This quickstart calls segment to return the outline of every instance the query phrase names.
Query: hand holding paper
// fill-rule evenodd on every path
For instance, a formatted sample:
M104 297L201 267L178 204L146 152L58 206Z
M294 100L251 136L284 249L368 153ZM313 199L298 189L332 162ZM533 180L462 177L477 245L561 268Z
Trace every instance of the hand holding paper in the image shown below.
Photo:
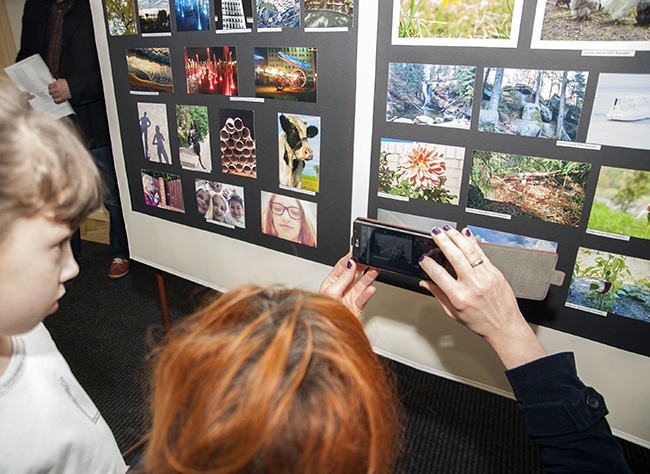
M73 114L74 112L68 101L70 97L70 92L67 86L67 81L61 80L55 81L47 66L40 55L36 54L4 69L10 79L22 90L33 95L33 97L28 99L34 109L52 116L58 119ZM55 89L55 96L50 95L50 88L51 84ZM65 81L65 85L59 83Z

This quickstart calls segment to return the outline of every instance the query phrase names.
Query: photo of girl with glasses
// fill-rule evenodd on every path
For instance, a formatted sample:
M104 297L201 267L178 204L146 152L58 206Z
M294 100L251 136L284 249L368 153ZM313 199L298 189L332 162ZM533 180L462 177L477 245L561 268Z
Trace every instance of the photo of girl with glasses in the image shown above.
M317 247L316 219L317 211L317 204L273 193L262 192L262 233L312 247Z

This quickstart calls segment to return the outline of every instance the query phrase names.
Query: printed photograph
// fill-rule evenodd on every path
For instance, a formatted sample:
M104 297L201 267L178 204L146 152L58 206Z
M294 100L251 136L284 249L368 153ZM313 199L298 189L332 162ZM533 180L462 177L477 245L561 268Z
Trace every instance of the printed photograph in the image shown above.
M138 12L141 35L167 35L171 34L171 25L169 0L138 0Z
M172 164L172 159L169 153L169 136L166 104L152 103L138 103L138 118L145 160L166 164Z
M229 46L221 46L217 47L184 47L184 53L187 94L213 94L229 96L238 96L237 61L236 48Z
M309 191L314 194L319 192L320 152L321 134L320 117L304 115L278 113L279 184L283 188L294 188Z
M255 74L255 97L316 103L317 99L317 87L316 72L317 48L307 47L283 47L279 48L254 48Z
M257 177L256 147L254 125L254 112L249 110L225 109L220 109L219 115L220 137L220 144L222 168L223 173L236 175L253 178Z
M591 169L591 163L576 162L487 151L474 150L468 194L467 208L513 217L522 217L571 226L579 226L585 199L585 191Z
M574 71L486 68L484 78L479 124L479 131L531 137L549 138L564 141L575 141L583 105L588 76L587 71Z
M174 0L175 14L175 23L177 31L209 31L210 9L209 0Z
M419 230L425 232L430 232L433 227L441 227L447 225L453 228L457 228L457 224L455 221L451 221L404 213L386 209L378 208L377 213L377 219L383 221L394 224Z
M133 93L148 93L173 92L172 72L169 48L135 48L126 50L126 57L130 90Z
M141 172L142 185L144 201L147 206L156 207L176 212L185 213L181 179L179 175L151 170L142 169Z
M558 243L541 239L500 231L468 225L468 227L478 242L483 242L500 245L513 247L517 247L534 250L557 252Z
M243 187L226 184L208 180L196 179L195 186L197 209L199 216L205 218L207 222L231 228L246 228L245 217L244 191Z
M217 32L246 31L251 31L253 26L253 13L252 0L215 0L215 27Z
M315 203L283 195L261 191L262 220L261 224L263 233L293 242L311 247L317 247L317 204Z
M601 73L598 78L597 88L586 140L589 143L638 149L650 150L650 74L619 74Z
M531 47L537 49L614 50L650 50L650 3L645 0L538 0L532 36Z
M412 63L389 63L386 117L387 122L447 127L469 130L471 118L475 83L476 68L468 66L440 65Z
M176 105L176 109L177 133L179 145L179 155L182 168L191 170L200 171L208 173L212 171L212 162L211 157L208 112L207 106L195 105Z
M304 24L305 28L348 28L353 26L354 14L354 0L340 0L335 2L324 0L304 0L305 9Z
M109 34L112 36L117 36L138 35L138 28L136 18L134 0L105 0L105 10Z
M608 313L645 322L650 322L650 261L623 255L579 247L566 302L566 306L606 316Z
M465 148L437 144L382 138L379 163L379 186L378 193L379 197L396 198L400 200L417 199L448 204L457 205L461 185Z
M650 240L650 172L645 171L606 167L602 167L600 173L588 223L587 232L613 234Z
M257 0L256 4L257 12L257 29L266 29L273 28L275 29L300 27L300 16L301 12L300 7L300 0Z
M393 25L393 43L415 45L440 45L508 47L516 48L521 20L521 16L524 0L394 0Z

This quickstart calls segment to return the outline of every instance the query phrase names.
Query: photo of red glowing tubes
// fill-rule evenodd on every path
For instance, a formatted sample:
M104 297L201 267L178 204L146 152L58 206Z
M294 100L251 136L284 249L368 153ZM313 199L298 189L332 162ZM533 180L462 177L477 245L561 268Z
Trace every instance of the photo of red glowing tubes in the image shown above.
M213 94L229 96L238 96L236 47L220 46L218 47L185 47L185 67L187 90L188 94Z

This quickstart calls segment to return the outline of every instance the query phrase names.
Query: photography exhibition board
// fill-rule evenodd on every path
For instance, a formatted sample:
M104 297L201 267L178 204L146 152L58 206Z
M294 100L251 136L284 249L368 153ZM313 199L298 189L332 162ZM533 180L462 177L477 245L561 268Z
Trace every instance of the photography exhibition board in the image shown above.
M114 143L118 143L116 159L123 197L133 257L155 267L225 291L242 282L278 283L315 289L336 259L348 249L350 220L358 215L371 215L379 209L390 209L391 205L372 203L376 196L372 169L376 164L379 130L387 125L377 123L386 107L385 92L385 72L378 71L386 65L385 53L393 54L385 37L386 20L392 17L392 1L371 4L355 5L355 26L345 35L359 27L359 56L354 47L351 61L353 93L334 111L343 113L330 115L330 105L338 102L332 97L319 94L318 103L286 103L267 99L263 102L240 100L211 95L178 93L179 97L172 100L133 95L125 89L125 49L139 47L158 47L178 36L188 35L171 48L172 63L175 50L199 45L197 32L175 32L169 37L112 38L107 34L104 11L93 6L100 52L111 59L111 65L103 65ZM328 154L354 150L354 161L337 160L337 166L344 164L340 172L340 183L333 179L339 199L348 202L325 219L321 209L336 207L324 198L325 177L316 197L278 186L277 168L269 166L254 179L228 175L219 171L220 162L216 139L212 139L212 172L206 173L176 167L173 174L243 187L246 200L246 232L213 224L187 215L196 209L193 189L184 188L185 213L148 209L142 201L141 172L147 165L138 165L130 175L126 162L144 159L138 126L138 103L167 104L167 121L171 131L177 125L172 105L207 105L210 122L215 121L213 108L250 110L254 112L256 132L275 150L265 155L271 163L277 164L277 114L281 112L320 117L323 135L333 116L337 124L354 131L353 141L345 142L345 133L337 135ZM380 292L368 311L367 328L377 350L421 368L501 393L509 393L499 362L474 341L468 345L457 343L466 339L463 329L449 326L439 306L431 298L392 286L380 284ZM318 204L319 243L316 249L261 234L261 193L275 191ZM341 32L317 33L284 30L280 32L253 32L228 35L225 41L218 35L202 46L236 45L239 63L254 48L307 44L318 48L319 72L319 92L327 90L327 74L320 65L340 56L340 44L333 39ZM620 375L624 384L647 365L647 358L571 336L560 331L539 327L540 333L549 343L572 351L575 345L579 361L587 354L608 354L606 366L616 366L624 358L630 372ZM642 443L650 437L626 409L622 409L623 416L613 425L629 437ZM482 66L489 56L503 58L503 53L454 48L454 54L448 51L449 64L469 64L468 60L459 61L459 51L471 53L469 58L485 58L475 63ZM454 218L444 205L422 210L422 216L446 218L457 223L490 226L482 220ZM453 345L454 351L466 349L462 364L452 363L439 356L448 352ZM174 87L182 91L186 87L182 61L173 73ZM398 61L418 62L417 48L402 48ZM410 317L402 317L403 311L392 312L393 304L383 304L386 300L399 303L398 307L418 306ZM473 132L450 130L451 136L461 145ZM406 131L390 138L419 140L418 133ZM397 209L418 215L420 205L413 200L408 207ZM331 87L345 89L345 82L330 75ZM412 317L426 315L428 321L423 329ZM433 323L438 323L448 331L447 337L440 337ZM613 394L613 404L623 406L630 401ZM524 139L516 139L520 153L528 154ZM121 118L120 105L128 111L129 123ZM323 54L331 45L338 46L337 54ZM166 164L152 163L149 168L165 169ZM423 336L426 348L412 341ZM349 113L351 103L363 113ZM274 124L258 132L259 123ZM511 137L494 136L494 144ZM216 135L220 128L210 123L210 130ZM456 212L464 215L464 207L454 205ZM424 350L417 354L411 353L414 346ZM641 384L639 390L648 394L648 387ZM113 66L123 70L116 76ZM252 77L247 76L248 86L250 91ZM110 44L112 40L120 46L114 49ZM512 67L533 67L527 63ZM586 374L593 371L587 362ZM258 164L263 152L258 148ZM377 15L377 8L382 8L383 14ZM173 167L175 157L170 146ZM395 330L395 324L405 330ZM478 119L473 115L472 126ZM237 35L248 35L243 40ZM479 139L486 140L484 132Z
M562 285L552 286L543 301L519 300L523 312L530 322L566 332L646 356L650 355L650 243L647 228L650 223L650 160L647 119L636 122L609 121L607 127L638 128L639 143L607 145L605 139L590 132L597 121L595 111L604 81L615 71L621 97L631 94L623 88L624 82L638 83L650 98L650 65L647 40L637 52L624 42L607 46L591 41L589 55L578 49L557 50L545 48L539 13L562 12L569 18L569 9L542 1L509 2L513 8L511 42L487 39L465 40L460 47L451 38L444 47L438 39L400 37L399 27L405 23L407 1L379 3L374 111L368 216L429 229L437 221L461 228L469 226L478 237L497 244L519 245L558 252L557 269L566 274ZM641 233L625 235L620 226L602 231L590 218L609 166L630 171L630 180L640 173L646 188L627 214L641 214L635 223ZM503 75L496 120L490 116L492 90L498 70ZM566 95L564 126L559 139L551 135L557 125L559 95ZM615 184L625 190L627 176L622 172ZM422 166L428 168L429 174L415 175ZM610 194L601 201L615 202L617 196ZM624 50L624 58L612 54ZM636 26L647 34L648 27ZM570 90L577 96L571 101Z

